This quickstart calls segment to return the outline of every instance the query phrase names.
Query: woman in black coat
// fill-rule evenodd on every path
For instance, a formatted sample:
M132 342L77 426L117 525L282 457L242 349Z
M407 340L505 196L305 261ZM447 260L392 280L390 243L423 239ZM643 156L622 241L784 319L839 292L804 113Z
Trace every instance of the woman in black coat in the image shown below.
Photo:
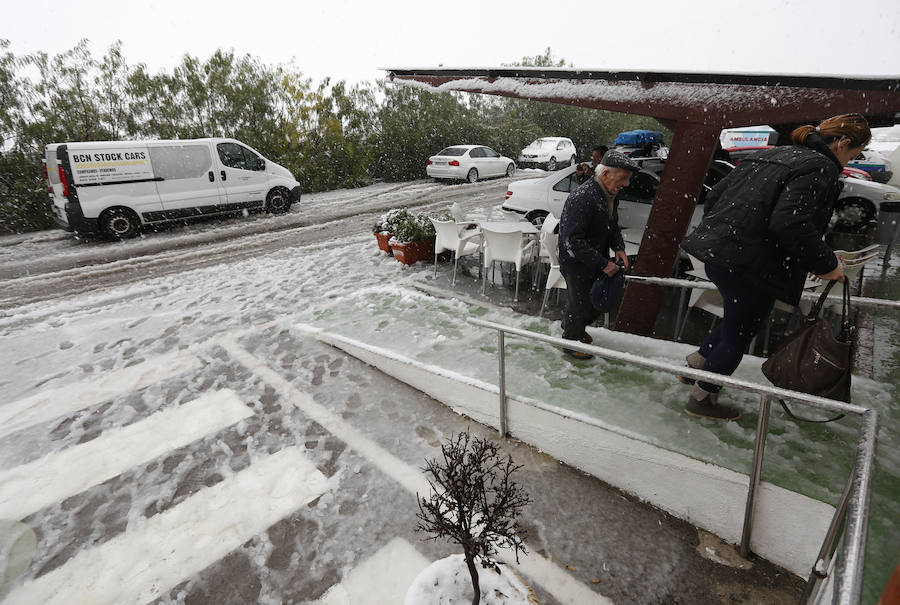
M863 150L871 136L867 121L859 114L845 114L826 119L818 127L803 126L792 131L793 145L775 148L747 158L712 190L705 201L703 221L681 244L684 250L705 263L707 275L723 295L724 319L708 336L698 351L687 357L689 367L730 375L738 366L746 349L770 313L776 299L795 305L799 302L807 273L812 273L824 280L843 280L843 273L836 255L822 240L841 186L838 179L843 167ZM733 420L740 416L739 410L718 404L719 385L700 382L693 387L685 412L695 416Z

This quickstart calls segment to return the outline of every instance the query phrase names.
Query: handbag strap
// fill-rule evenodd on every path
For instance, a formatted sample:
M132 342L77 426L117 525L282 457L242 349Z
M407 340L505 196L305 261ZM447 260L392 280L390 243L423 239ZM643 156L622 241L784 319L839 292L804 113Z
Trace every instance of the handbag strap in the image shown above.
M849 280L845 278L843 285L843 295L842 314L840 340L845 341L843 342L851 341L855 331L855 327L850 324L851 313L850 290Z
M842 298L841 329L838 339L843 342L850 341L856 328L850 324L851 313L850 290L849 280L844 279L843 284ZM830 280L807 316L807 321L813 321L818 317L831 290L837 282L834 280Z
M819 315L830 292L836 282L835 280L829 280L828 283L818 299L811 309L807 317L808 320L814 320Z
M779 403L789 417L795 420L810 423L827 423L839 420L844 418L845 414L841 413L831 418L819 420L816 420L807 418L799 417L793 414L786 404L783 399L778 399Z

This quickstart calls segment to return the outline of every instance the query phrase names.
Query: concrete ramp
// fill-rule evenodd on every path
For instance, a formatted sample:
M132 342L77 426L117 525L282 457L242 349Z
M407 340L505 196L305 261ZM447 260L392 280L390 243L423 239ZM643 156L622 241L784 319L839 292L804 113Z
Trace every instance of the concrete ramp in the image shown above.
M643 441L640 436L578 413L555 407L551 403L508 397L508 427L510 435L647 502L733 543L740 542L749 479L747 475L694 459ZM804 578L809 573L834 512L831 505L762 481L756 508L751 545L752 551ZM337 348L416 388L460 413L486 425L499 427L499 391L497 386L409 358L395 352L305 325L296 325L297 332L312 333L321 341Z

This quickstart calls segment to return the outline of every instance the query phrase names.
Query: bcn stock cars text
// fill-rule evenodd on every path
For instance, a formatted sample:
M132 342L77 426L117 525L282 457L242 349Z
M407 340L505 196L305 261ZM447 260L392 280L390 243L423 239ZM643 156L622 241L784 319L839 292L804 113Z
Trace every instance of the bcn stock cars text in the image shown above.
M89 154L72 154L73 161L77 163L88 162L93 162L131 160L142 160L146 159L146 152L141 151L139 152L101 153Z

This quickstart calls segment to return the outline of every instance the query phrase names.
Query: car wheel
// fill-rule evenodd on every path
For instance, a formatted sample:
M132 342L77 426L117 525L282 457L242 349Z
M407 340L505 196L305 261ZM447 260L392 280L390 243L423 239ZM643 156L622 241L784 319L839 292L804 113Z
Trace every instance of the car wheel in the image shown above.
M126 239L136 237L140 231L140 221L136 214L130 210L123 208L114 208L104 212L100 218L100 227L104 234L114 239Z
M280 187L276 187L270 191L266 198L265 211L272 214L280 214L288 212L291 205L290 194L288 190Z
M526 219L539 229L541 228L545 219L549 213L544 211L532 211L526 215Z
M869 222L875 218L876 212L875 206L868 200L861 198L848 198L838 201L834 211L835 228L842 230L849 230L854 231L859 230L866 226Z
M470 183L475 183L478 179L478 172L476 168L473 168L469 170L469 171L466 178L466 181Z
M551 158L547 164L547 170L550 171L555 171L557 168L557 164L556 159L555 157L551 157Z
M572 155L571 157L568 165L571 166L575 165L576 161L576 159L575 155Z
M511 178L514 174L516 169L515 164L511 163L507 166L506 173L506 177Z

